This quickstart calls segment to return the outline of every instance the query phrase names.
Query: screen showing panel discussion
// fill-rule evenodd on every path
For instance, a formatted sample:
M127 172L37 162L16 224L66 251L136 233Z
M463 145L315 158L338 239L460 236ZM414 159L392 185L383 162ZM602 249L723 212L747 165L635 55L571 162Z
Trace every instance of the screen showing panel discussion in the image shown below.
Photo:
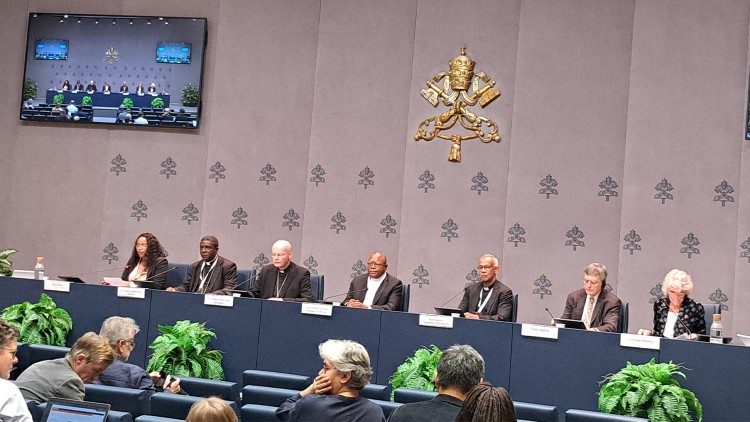
M201 102L203 70L207 36L207 19L187 17L92 15L54 13L30 13L28 19L24 76L20 94L20 119L25 122L68 125L103 124L115 127L154 128L159 127L193 129L198 128L201 118Z

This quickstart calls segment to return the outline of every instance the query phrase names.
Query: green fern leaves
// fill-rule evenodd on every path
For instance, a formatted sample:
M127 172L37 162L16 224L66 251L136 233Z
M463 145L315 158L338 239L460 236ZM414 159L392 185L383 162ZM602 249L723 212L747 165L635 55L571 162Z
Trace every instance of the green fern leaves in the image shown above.
M177 322L174 326L164 325L159 325L158 329L161 334L153 341L149 347L153 352L148 365L147 371L162 371L171 375L195 377L217 380L224 380L224 372L221 365L223 357L219 351L208 349L208 342L217 336L202 323L195 323L185 320Z
M66 339L73 326L72 320L67 311L58 307L48 295L42 293L37 303L25 302L7 307L0 314L0 318L19 329L20 333L19 340L31 344L40 344L62 346L66 346Z
M439 361L442 355L442 351L436 345L432 345L428 348L423 347L416 350L413 356L406 359L406 361L399 366L389 380L390 385L394 391L398 388L407 388L428 391L435 391L434 380L435 375Z

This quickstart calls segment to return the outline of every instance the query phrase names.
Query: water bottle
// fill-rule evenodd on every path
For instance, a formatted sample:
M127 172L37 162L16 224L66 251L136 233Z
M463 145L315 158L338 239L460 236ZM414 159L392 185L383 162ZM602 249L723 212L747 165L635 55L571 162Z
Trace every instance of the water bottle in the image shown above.
M38 280L42 280L44 277L45 268L43 263L44 259L43 257L38 257L36 258L37 262L34 268L34 278Z
M714 343L723 344L723 327L721 321L721 314L713 314L713 321L710 327L710 342Z

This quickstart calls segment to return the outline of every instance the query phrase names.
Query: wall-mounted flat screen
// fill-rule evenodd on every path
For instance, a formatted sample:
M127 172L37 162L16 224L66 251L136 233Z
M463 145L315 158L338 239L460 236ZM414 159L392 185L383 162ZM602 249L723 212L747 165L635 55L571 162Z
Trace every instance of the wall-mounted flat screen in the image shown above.
M42 38L35 41L35 60L67 60L68 56L68 47L69 45L68 40L60 39L46 39Z
M121 128L177 128L194 129L200 126L202 111L203 68L207 37L207 19L198 17L138 16L43 13L30 13L28 20L24 77L20 99L20 119L25 122L40 122L70 125L103 124Z
M190 64L192 47L190 43L182 42L159 42L156 46L156 62L159 63L186 64Z

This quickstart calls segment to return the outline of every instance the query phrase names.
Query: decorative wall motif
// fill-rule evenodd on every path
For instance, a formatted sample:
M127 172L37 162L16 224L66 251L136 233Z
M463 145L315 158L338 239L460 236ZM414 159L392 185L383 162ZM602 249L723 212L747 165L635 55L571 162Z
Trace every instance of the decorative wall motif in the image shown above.
M116 157L111 160L112 167L110 168L110 172L115 172L118 177L122 171L122 173L127 172L126 167L127 161L119 154Z
M339 211L332 217L331 218L331 222L333 223L330 227L331 230L335 230L337 235L341 231L346 230L346 226L344 224L347 220L343 214Z
M687 258L691 258L693 254L700 254L700 250L696 246L700 244L699 238L690 232L687 236L683 238L681 242L684 246L680 249L680 253L687 254Z
M303 262L303 266L304 266L310 271L311 275L318 275L317 266L318 268L318 263L315 258L311 255Z
M357 260L353 266L352 264L351 270L353 271L350 275L351 280L359 275L364 274L366 270L366 267L362 260Z
M292 209L291 209L282 216L283 220L282 227L287 227L290 232L293 228L301 226L297 220L301 217Z
M253 260L254 265L253 268L254 270L259 271L263 266L267 265L271 262L270 261L266 255L262 252L256 256Z
M745 240L740 244L740 248L744 250L739 255L740 258L746 258L748 259L748 263L750 263L750 237L747 237L749 238Z
M458 225L454 222L452 218L450 218L441 226L443 230L440 236L444 238L449 242L454 238L458 238L460 236L455 232L459 229Z
M471 191L476 191L478 195L481 195L481 192L486 192L490 189L485 185L490 181L481 171L470 180L474 183L471 187Z
M233 218L230 223L232 225L237 225L237 229L240 229L242 225L247 225L248 223L246 219L248 216L247 212L244 211L242 207L238 207L231 215Z
M225 179L227 177L223 174L227 169L221 164L222 163L218 161L209 168L210 174L208 177L209 179L213 179L216 184L221 180Z
M619 187L617 183L609 176L602 180L598 186L602 189L597 195L605 197L605 201L610 201L610 197L618 197L618 193L615 189Z
M673 194L669 193L673 190L672 184L668 182L666 178L665 178L654 187L658 192L654 195L654 199L660 199L662 204L666 204L666 200L673 200L674 198Z
M725 179L720 184L715 187L714 192L718 194L714 197L713 201L717 202L721 202L722 207L726 206L726 202L734 202L734 197L730 195L734 190L731 185L729 185Z
M467 282L465 283L465 287L480 281L480 278L478 273L476 269L472 269L466 276L465 278Z
M114 261L118 261L119 259L117 255L119 251L117 247L111 242L102 250L104 254L102 260L108 261L108 264L110 264Z
M260 172L262 175L259 179L259 181L265 182L267 186L272 182L274 182L278 179L274 176L277 172L275 168L269 163L260 170Z
M558 186L558 182L549 174L538 183L543 187L537 192L541 195L546 195L546 199L550 199L550 195L558 195L558 190L555 188Z
M398 224L389 213L380 223L381 227L379 232L383 234L388 238L389 235L398 233L394 227Z
M148 216L146 212L148 209L147 205L140 199L131 207L133 211L130 216L136 219L139 223L141 218L147 218Z
M585 237L584 233L575 225L573 228L566 232L566 236L569 240L565 241L565 246L571 246L573 251L577 251L576 247L585 247L585 243L581 239Z
M374 174L369 167L365 167L359 174L360 179L358 180L357 184L363 186L364 189L367 189L368 186L373 186L374 184L373 179L375 175Z
M623 246L623 250L629 250L630 255L634 255L634 251L640 251L641 247L638 243L642 241L640 235L636 233L637 232L633 229L622 239L626 242Z
M435 176L430 173L429 169L426 169L419 177L419 182L418 189L423 189L425 194L429 192L427 191L431 189L434 190L435 188L435 183L431 183L435 181Z
M723 311L728 311L729 307L725 304L728 300L728 296L722 292L721 288L717 288L710 296L709 294L709 300L713 303L720 305L720 309Z
M169 156L166 160L161 163L162 169L159 174L165 175L167 179L177 174L176 170L174 170L177 166L176 162Z
M532 284L537 287L532 290L532 294L539 294L539 299L544 299L544 295L552 295L552 290L549 288L552 286L552 282L547 278L545 274L540 275Z
M314 182L316 186L319 186L319 183L325 183L325 178L323 177L326 173L323 167L319 164L317 164L311 171L312 176L309 180L310 182Z
M650 300L649 298L649 303L654 303L663 297L664 297L664 295L662 291L662 282L658 282L655 286L650 289L649 293L651 296Z
M429 285L429 279L427 278L430 274L428 270L424 266L420 264L412 273L414 277L411 282L413 284L417 284L420 289L424 286Z
M515 223L507 232L510 236L506 241L514 244L514 247L517 247L519 243L526 243L526 239L522 236L526 233L525 229L518 223Z
M186 221L190 226L192 222L198 221L198 217L199 211L192 202L185 206L182 211L183 215L180 219Z

